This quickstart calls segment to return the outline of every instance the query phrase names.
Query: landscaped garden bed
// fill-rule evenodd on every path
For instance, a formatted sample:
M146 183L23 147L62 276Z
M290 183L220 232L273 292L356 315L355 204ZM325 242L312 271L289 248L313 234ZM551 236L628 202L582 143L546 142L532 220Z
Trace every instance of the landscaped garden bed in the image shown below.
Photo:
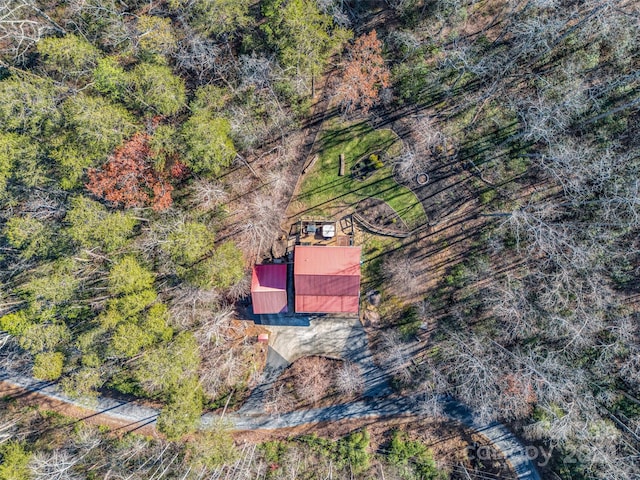
M390 231L401 232L406 232L410 230L400 215L384 201L374 198L369 198L360 202L357 207L357 213L369 223L373 225Z
M364 181L378 170L384 167L384 152L380 151L376 151L365 155L358 160L351 168L351 175L355 180Z

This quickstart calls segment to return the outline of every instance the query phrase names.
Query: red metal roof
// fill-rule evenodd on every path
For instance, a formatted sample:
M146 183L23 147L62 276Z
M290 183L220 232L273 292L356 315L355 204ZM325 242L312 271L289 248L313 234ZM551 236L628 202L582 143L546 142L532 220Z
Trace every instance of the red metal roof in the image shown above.
M337 275L320 275L295 275L295 286L297 295L334 295L343 296L347 295L356 296L359 294L360 284L360 275L354 275L345 276Z
M295 308L296 312L307 313L358 313L359 303L359 296L323 296L301 295L295 295Z
M296 312L318 313L358 313L360 282L360 261L361 247L296 246L294 264L295 298L295 306Z
M287 312L287 295L286 288L287 266L283 264L266 264L254 266L252 274L251 292L253 309L254 313L258 314L279 313Z
M350 276L348 275L360 276L360 267L361 247L315 246L295 246L294 275L333 275Z

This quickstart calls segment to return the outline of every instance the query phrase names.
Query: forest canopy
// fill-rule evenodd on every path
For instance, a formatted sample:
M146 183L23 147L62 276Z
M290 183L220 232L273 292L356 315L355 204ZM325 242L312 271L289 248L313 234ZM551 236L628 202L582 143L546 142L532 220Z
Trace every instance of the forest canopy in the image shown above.
M67 396L89 399L105 392L126 395L160 404L159 430L174 440L194 430L204 409L238 408L258 383L263 364L247 322L238 321L247 310L251 265L285 255L291 224L306 213L359 214L367 223L357 237L363 248L362 314L374 362L384 370L396 394L414 397L429 415L439 416L442 398L449 394L473 409L483 420L508 422L526 442L556 449L546 474L564 479L637 479L640 426L640 264L639 7L634 2L553 0L547 1L393 0L365 2L329 0L173 0L152 2L5 0L0 17L0 329L9 335L10 366L19 374L57 383ZM259 464L285 477L280 460L306 447L333 463L340 451L367 473L368 434L359 431L330 444L309 435L298 446L266 445ZM399 432L388 438L388 457L398 478L438 477L430 451ZM0 445L0 475L27 476L38 456L30 436ZM370 167L369 182L336 167L348 147L359 156L345 163ZM204 438L232 457L229 437L217 431ZM198 466L207 471L215 460L198 457ZM193 458L203 453L191 444Z

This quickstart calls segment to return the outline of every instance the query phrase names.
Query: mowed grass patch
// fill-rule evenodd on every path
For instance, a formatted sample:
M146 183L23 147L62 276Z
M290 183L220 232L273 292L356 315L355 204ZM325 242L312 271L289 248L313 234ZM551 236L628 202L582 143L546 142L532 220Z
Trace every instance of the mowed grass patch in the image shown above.
M388 237L384 237L367 233L365 233L362 245L363 250L362 273L361 283L363 292L370 289L383 290L383 263L389 252L391 252L401 247L401 243L399 239Z
M349 124L334 124L324 128L320 138L319 157L306 176L302 184L300 193L296 199L304 205L304 215L325 215L337 206L354 206L361 200L372 197L385 201L395 210L410 228L414 228L427 222L426 214L418 199L411 190L398 184L393 177L390 159L399 154L402 148L401 140L391 129L374 130L365 123ZM363 156L380 151L384 152L387 159L385 165L363 180L356 180L351 175L351 169ZM340 153L345 155L345 175L339 177Z

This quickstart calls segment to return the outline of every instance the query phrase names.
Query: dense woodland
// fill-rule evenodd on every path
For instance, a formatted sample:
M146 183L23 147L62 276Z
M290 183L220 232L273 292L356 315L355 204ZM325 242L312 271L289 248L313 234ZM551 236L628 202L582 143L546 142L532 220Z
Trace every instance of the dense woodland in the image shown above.
M304 157L306 137L327 117L392 129L402 138L402 151L392 159L395 181L414 189L430 221L404 240L376 240L365 246L366 288L381 291L380 322L369 331L378 362L393 376L393 387L401 394L419 393L428 415L439 416L437 397L450 394L490 418L504 421L527 441L555 449L547 478L628 479L640 476L640 243L640 9L637 2L610 0L384 0L175 0L151 2L103 0L0 0L0 330L7 332L2 357L8 368L58 384L70 397L87 398L111 391L161 404L158 428L172 441L193 431L203 409L239 404L260 375L260 363L236 316L236 304L247 298L249 266L271 254L287 209ZM268 443L251 452L234 447L223 427L185 444L114 437L82 425L68 439L38 441L50 424L15 407L3 413L0 478L102 478L110 468L134 471L138 478L221 478L224 464L239 455L256 478L292 478L283 458L305 456L305 448L340 466L333 475L378 478L366 462L367 433L355 433L334 444L309 436L290 445ZM388 447L389 478L439 478L429 452L398 434ZM420 191L414 179L425 171L431 182ZM316 478L307 464L303 478Z

